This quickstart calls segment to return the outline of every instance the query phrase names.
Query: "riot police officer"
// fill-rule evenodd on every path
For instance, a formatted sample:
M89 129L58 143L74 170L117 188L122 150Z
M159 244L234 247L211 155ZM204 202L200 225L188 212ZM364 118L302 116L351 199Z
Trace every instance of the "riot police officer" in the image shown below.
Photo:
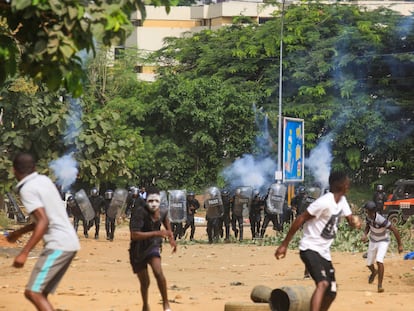
M384 203L387 199L387 197L386 193L382 184L378 184L376 187L376 190L373 196L373 201L375 202L377 210L376 211L381 214L382 214Z
M230 214L231 208L231 200L230 195L228 190L223 189L221 193L222 200L223 204L223 216L221 217L222 221L222 227L224 226L225 235L224 237L224 241L229 243L230 239L230 230L231 218Z
M105 209L105 200L99 193L98 189L95 187L91 189L89 199L94 210L95 214L94 218L90 221L88 230L89 229L94 226L95 226L95 239L99 239L100 219L101 214Z
M195 193L191 191L190 191L187 196L186 207L186 223L183 229L183 235L185 235L186 230L190 227L191 227L190 238L191 241L193 241L195 232L195 223L194 214L196 213L197 209L199 209L200 205L199 201L195 198Z
M139 200L137 199L141 199L140 195L140 191L138 187L133 186L129 188L129 190L126 207L125 212L125 216L128 218L130 218L131 212L134 207L138 202Z
M273 226L273 230L277 231L281 231L282 230L282 226L281 221L282 214L274 213L270 212L270 208L268 206L268 199L270 191L270 187L264 199L265 208L264 209L264 218L260 232L260 238L263 238L267 227L270 222L272 222Z
M113 241L114 237L115 227L115 217L110 217L108 214L108 210L113 197L113 190L109 189L107 190L106 190L104 195L105 203L105 221L106 239L110 241Z
M84 237L88 239L88 224L84 216L81 211L79 206L75 199L76 198L72 195L68 197L67 202L67 207L70 211L70 212L73 216L73 222L74 228L76 232L78 231L79 221L82 221Z
M231 217L232 225L232 229L234 232L236 240L238 237L239 241L243 241L243 216L242 211L243 213L243 208L242 204L237 204L240 202L236 202L236 197L240 197L241 195L241 190L240 188L236 189L236 190L235 194L232 199L233 202L231 206L232 208L232 213Z
M295 217L299 216L300 214L304 212L309 204L307 202L307 194L306 189L304 186L300 186L298 189L298 191L296 196L292 198L291 204L295 214Z
M261 218L261 212L263 207L264 201L260 198L258 190L254 190L253 193L253 197L249 214L249 218L252 237L252 239L258 238L260 234Z

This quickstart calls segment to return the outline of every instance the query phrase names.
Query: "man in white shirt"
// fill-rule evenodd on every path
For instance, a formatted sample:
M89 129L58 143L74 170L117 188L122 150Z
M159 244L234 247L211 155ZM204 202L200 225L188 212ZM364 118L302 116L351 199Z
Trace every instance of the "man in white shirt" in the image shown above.
M329 177L329 181L330 191L309 205L307 209L295 219L287 235L281 245L276 249L275 256L278 259L285 257L289 243L297 231L303 226L303 236L299 244L300 256L316 285L316 288L311 299L311 311L324 311L328 310L336 296L336 283L334 269L331 260L330 247L336 234L340 217L344 216L353 228L361 228L361 223L358 217L353 216L345 195L348 191L350 186L350 180L344 172L332 172Z
M17 187L23 204L28 213L34 218L34 222L9 234L8 241L13 243L22 235L32 231L30 238L19 254L14 258L13 267L22 268L26 261L30 252L40 240L44 240L44 247L34 267L30 278L25 290L25 296L39 311L50 311L54 309L47 297L49 293L53 293L80 247L79 240L69 219L63 202L56 186L47 176L38 174L35 170L35 162L31 154L21 153L16 156L13 162L14 174L18 182Z

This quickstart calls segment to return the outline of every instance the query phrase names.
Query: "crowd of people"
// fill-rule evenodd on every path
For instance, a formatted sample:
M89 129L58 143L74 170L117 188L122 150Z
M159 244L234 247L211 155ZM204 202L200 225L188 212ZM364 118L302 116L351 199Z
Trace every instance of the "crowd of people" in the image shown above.
M57 187L53 183L50 178L36 172L34 159L31 155L22 153L16 156L13 162L14 173L18 181L17 188L25 208L35 221L9 234L7 238L9 242L14 242L23 234L32 232L31 236L13 262L13 266L17 268L23 267L30 252L40 240L44 240L44 247L33 269L24 293L25 297L39 310L46 311L55 310L48 299L48 294L53 293L81 246L77 235L76 224L71 224ZM308 273L315 283L315 289L310 302L310 311L328 310L336 297L337 291L335 272L331 259L330 248L336 235L339 220L344 217L352 228L361 229L361 219L353 215L345 196L350 186L350 179L342 172L331 172L329 179L330 190L313 201L298 197L293 208L294 219L283 241L275 250L276 260L286 256L289 243L298 230L302 230L302 237L299 244L300 256ZM167 291L167 283L161 266L161 249L164 239L168 240L173 252L178 249L168 214L168 210L161 208L161 195L158 189L152 188L144 194L132 188L128 197L130 239L129 258L133 273L137 275L143 304L142 311L149 311L148 290L150 282L148 270L148 265L152 269L160 292L164 311L171 311ZM257 191L252 192L252 201L241 200L236 191L233 197L225 190L221 190L220 200L216 197L211 197L209 202L204 202L204 207L208 209L207 216L209 240L214 241L214 234L229 237L231 224L236 238L243 239L243 223L238 218L243 216L243 211L237 203L250 204L249 217L251 224L252 237L262 236L263 226L267 226L266 216L261 226L261 211L269 210L267 197L261 199ZM369 201L364 206L366 213L366 225L362 240L369 239L367 266L370 272L368 283L373 283L378 274L378 292L383 293L384 257L390 241L389 231L393 232L398 244L398 251L403 252L400 235L390 222L378 213L377 202ZM111 212L110 191L105 192L105 197L100 196L97 188L91 188L89 199L93 210L91 214L76 208L77 201L71 203L71 212L83 219L85 238L90 228L95 227L95 238L99 238L100 220L101 212ZM190 227L190 239L194 239L194 215L201 206L191 191L186 201L186 221L182 234ZM275 213L277 217L274 224L275 230L281 230L280 226L282 213ZM111 232L107 230L107 238L113 240L114 227ZM111 227L111 218L106 227ZM308 206L303 208L302 203Z

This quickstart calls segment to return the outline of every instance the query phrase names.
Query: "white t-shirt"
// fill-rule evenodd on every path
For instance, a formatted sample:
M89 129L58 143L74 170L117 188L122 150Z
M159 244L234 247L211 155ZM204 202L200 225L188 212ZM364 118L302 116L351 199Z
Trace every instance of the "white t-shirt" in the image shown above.
M39 208L44 208L49 222L48 228L43 238L45 244L45 248L49 249L67 251L76 251L80 249L80 245L78 237L70 221L65 208L64 203L55 185L47 176L38 174L36 171L23 179L18 183L17 188L20 188L20 196L23 204L28 213L30 213Z
M336 234L338 228L337 225L341 216L348 216L352 214L350 207L345 196L342 196L339 202L336 204L333 193L329 192L310 204L307 210L310 215L314 216L313 218L305 222L303 228L303 235L298 248L303 251L309 249L317 252L324 258L331 261L330 247Z

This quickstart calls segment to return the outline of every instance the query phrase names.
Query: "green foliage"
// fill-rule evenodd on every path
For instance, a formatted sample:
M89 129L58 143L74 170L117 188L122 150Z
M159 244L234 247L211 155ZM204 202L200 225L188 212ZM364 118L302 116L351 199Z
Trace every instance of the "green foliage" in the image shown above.
M223 159L230 158L241 154L250 148L251 140L254 135L254 122L251 107L251 97L247 94L241 94L231 85L224 83L219 79L213 78L202 78L190 80L179 75L166 75L155 83L151 94L147 95L149 103L145 115L145 121L141 125L146 148L152 151L152 160L139 166L140 174L151 174L146 179L155 179L158 183L170 187L189 187L193 189L197 189L215 182L222 165Z
M283 45L283 115L305 119L305 148L306 157L322 136L331 135L334 156L333 167L340 167L348 171L357 184L370 183L378 178L380 168L400 176L410 177L414 168L412 131L414 118L412 106L413 92L409 86L412 80L413 62L412 48L414 44L411 19L383 7L373 11L365 10L353 5L325 4L314 2L288 5L285 13ZM276 18L262 25L234 25L214 31L206 30L186 38L167 38L165 48L159 51L158 59L174 65L160 69L160 80L169 74L176 74L186 79L217 78L233 86L242 93L255 92L253 99L257 106L263 106L270 116L274 116L280 83L278 74L279 68L280 18Z
M7 217L6 213L2 210L0 210L0 229L6 229L10 227L11 223L10 219ZM1 232L0 234L2 234Z
M0 6L0 16L6 20L0 22L0 62L7 65L0 67L0 86L4 83L7 77L12 77L16 72L17 66L23 75L28 75L38 82L45 83L50 90L58 90L62 85L75 97L79 97L83 91L81 83L84 77L83 64L78 52L85 50L95 52L95 38L105 46L116 45L122 45L131 31L131 25L129 17L137 8L145 19L146 13L143 0L109 1L91 1L75 0L65 1L55 0L35 1L21 0L19 1L3 2ZM171 5L177 4L172 0L151 0L150 3L157 6L163 5L168 13ZM16 57L18 50L21 58Z

